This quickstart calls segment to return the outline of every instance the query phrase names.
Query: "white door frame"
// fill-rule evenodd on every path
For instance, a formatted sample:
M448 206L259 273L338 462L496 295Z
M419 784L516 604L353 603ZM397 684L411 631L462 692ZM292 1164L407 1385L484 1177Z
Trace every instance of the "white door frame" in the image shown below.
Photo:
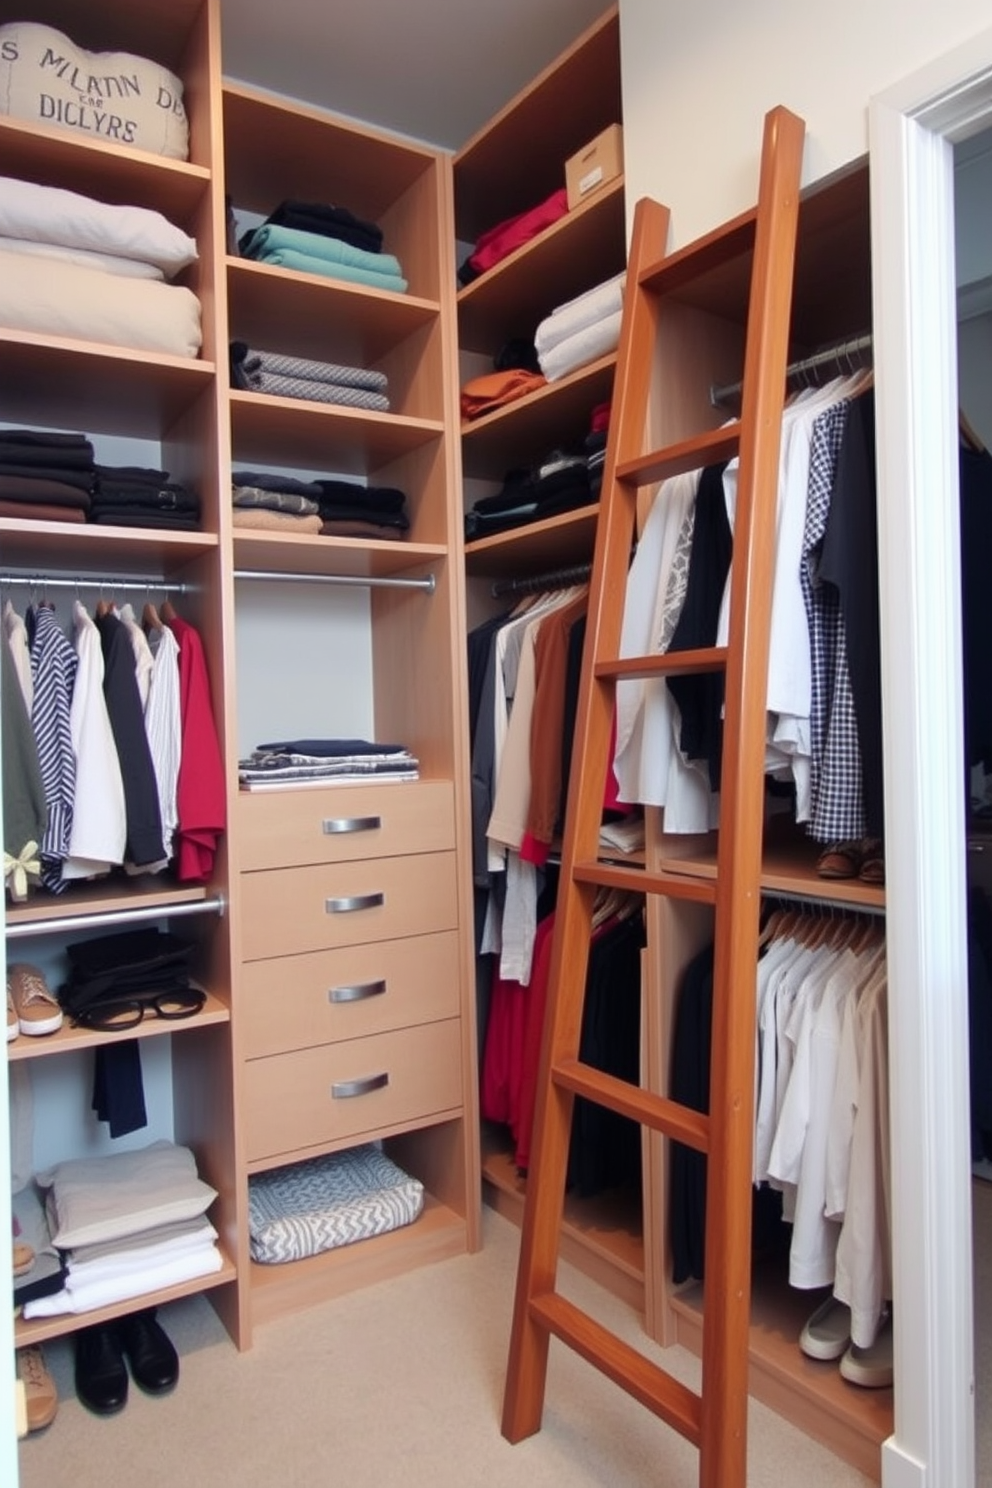
M895 1430L882 1452L883 1488L971 1488L975 1465L964 789L958 529L957 390L952 145L992 122L992 29L872 99L869 108L876 394L879 473L879 552L886 788L885 792L895 1324Z

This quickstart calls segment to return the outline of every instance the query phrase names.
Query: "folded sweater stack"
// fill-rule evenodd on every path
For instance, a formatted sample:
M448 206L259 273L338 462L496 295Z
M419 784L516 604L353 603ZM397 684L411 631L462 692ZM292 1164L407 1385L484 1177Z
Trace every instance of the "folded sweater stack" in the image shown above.
M382 232L375 224L364 222L343 208L317 203L285 201L258 227L245 232L239 240L240 253L245 257L268 264L398 293L404 293L408 287L400 262L394 255L382 253Z
M25 1318L84 1312L109 1306L221 1270L223 1258L216 1244L217 1232L205 1214L217 1191L199 1178L192 1151L160 1139L140 1149L100 1157L71 1159L37 1175L37 1182L44 1194L52 1244L65 1253L68 1275L63 1290L24 1302Z
M240 389L277 396L348 406L379 412L389 412L388 381L385 374L372 370L305 358L254 350L241 341L231 342L230 353L232 384Z
M84 434L47 432L23 429L0 430L0 516L27 519L83 523L89 515L95 481L94 447Z
M554 310L539 325L535 334L535 344L542 372L549 382L557 380L584 365L616 349L619 340L625 273L622 272Z
M235 527L346 537L396 538L404 536L409 528L405 492L395 488L363 486L357 483L332 478L303 481L287 476L241 469L232 472L232 498Z
M182 357L196 357L201 347L200 304L195 295L183 286L165 283L198 259L195 241L156 211L141 207L103 203L77 193L4 176L0 180L0 325L15 330L80 339Z
M168 472L154 469L97 465L95 487L92 499L90 518L93 523L128 527L183 530L198 530L200 523L200 501L196 494L181 483L170 480Z

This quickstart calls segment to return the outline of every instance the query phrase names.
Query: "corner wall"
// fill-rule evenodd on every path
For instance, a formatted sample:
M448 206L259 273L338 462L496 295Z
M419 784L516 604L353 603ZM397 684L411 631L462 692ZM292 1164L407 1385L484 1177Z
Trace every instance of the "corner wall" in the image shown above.
M670 249L681 246L753 204L756 194L763 118L769 108L782 103L805 119L808 128L803 182L818 180L867 153L868 99L988 26L988 0L869 0L836 0L824 7L784 0L713 0L708 4L685 4L683 0L620 0L626 196L630 217L638 197L650 194L671 209Z

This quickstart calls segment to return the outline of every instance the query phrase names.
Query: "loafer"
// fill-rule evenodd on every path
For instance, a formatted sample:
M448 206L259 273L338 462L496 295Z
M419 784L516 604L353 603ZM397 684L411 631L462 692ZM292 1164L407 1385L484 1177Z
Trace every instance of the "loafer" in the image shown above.
M128 1376L116 1328L105 1324L85 1328L77 1332L75 1342L75 1388L79 1400L95 1413L103 1415L113 1414L125 1406L128 1393Z
M172 1389L178 1380L179 1362L175 1348L156 1318L154 1309L148 1309L123 1317L118 1324L121 1345L135 1383L149 1394L160 1394Z

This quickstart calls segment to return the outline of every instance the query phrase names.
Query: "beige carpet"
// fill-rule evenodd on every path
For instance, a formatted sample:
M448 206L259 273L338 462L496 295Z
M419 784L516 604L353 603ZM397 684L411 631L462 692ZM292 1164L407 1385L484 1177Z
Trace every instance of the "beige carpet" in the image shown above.
M514 1447L500 1436L499 1421L518 1241L518 1230L487 1208L483 1251L410 1274L256 1330L254 1348L239 1355L203 1297L169 1305L160 1316L181 1354L181 1380L172 1395L154 1400L132 1387L128 1406L115 1417L96 1418L77 1402L72 1385L72 1342L58 1339L45 1349L62 1397L54 1425L20 1445L20 1488L275 1488L318 1488L343 1484L369 1488L697 1488L697 1452L569 1350L552 1342L543 1430ZM761 1405L751 1402L749 1431L750 1488L864 1488L869 1481ZM645 1340L635 1313L569 1268L562 1268L562 1289L640 1348ZM697 1380L697 1362L678 1349L665 1352L665 1364L691 1384Z

